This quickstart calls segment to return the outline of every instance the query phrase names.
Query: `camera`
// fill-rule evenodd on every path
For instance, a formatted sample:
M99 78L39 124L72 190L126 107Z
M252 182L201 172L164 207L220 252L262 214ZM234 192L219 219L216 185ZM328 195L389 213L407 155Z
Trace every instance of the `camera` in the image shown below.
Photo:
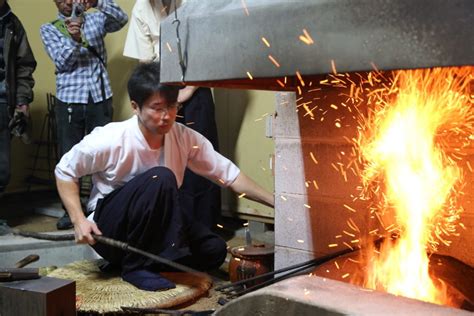
M81 3L73 3L71 16L71 20L76 21L81 19L85 11L85 6Z

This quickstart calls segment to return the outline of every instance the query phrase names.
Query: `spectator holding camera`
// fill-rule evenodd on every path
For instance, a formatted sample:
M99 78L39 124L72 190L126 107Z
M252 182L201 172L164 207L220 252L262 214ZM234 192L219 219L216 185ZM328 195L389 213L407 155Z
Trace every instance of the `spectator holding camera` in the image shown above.
M112 92L107 67L107 54L104 41L105 34L118 31L125 26L128 20L127 14L112 0L54 0L58 10L58 15L56 20L42 25L40 29L41 37L46 51L55 64L56 82L56 106L55 110L60 156L67 152L87 134L91 132L95 127L104 125L112 121L113 108L112 103ZM57 229L67 229L73 227L67 213L57 223ZM92 13L87 12L91 7L98 10Z

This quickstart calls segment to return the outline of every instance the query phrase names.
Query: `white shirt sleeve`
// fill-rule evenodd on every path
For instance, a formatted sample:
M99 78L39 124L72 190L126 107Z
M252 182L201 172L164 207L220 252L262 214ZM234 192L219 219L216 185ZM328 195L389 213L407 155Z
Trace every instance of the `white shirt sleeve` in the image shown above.
M134 8L132 12L127 35L124 47L123 55L129 57L141 60L157 60L159 57L159 25L160 21L156 19L155 15L151 12L145 12L139 8ZM138 1L136 5L138 5Z
M55 176L60 180L78 182L80 178L86 175L90 175L100 170L105 170L110 154L107 150L102 150L96 145L99 143L97 137L97 130L101 128L96 128L92 133L88 135L80 142L73 147L70 151L63 155L60 161L56 166L55 171Z

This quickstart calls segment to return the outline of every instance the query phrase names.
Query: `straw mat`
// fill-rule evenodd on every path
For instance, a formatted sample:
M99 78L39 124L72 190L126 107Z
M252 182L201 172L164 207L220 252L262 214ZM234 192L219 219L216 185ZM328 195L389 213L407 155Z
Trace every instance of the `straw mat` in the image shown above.
M104 261L100 260L86 260L72 263L51 272L48 276L72 280L76 281L76 308L78 312L99 313L114 313L122 311L121 307L154 308L168 308L183 304L195 300L207 293L213 283L210 278L197 276L183 272L163 272L162 275L176 284L176 288L164 291L151 292L141 290L130 284L124 281L116 274L105 273L100 271L98 267Z

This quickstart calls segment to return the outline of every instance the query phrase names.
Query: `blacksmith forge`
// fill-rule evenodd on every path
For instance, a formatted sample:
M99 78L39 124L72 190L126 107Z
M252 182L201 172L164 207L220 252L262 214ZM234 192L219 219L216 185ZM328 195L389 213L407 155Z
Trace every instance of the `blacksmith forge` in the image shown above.
M469 0L400 0L396 1L378 0L295 1L273 0L210 0L189 2L177 11L177 16L170 17L162 23L161 54L161 73L163 82L225 88L277 90L273 120L273 135L275 142L275 269L336 252L342 248L327 246L335 244L335 237L346 229L349 216L361 231L369 231L370 208L362 201L354 202L355 190L361 180L352 174L342 178L336 162L342 155L353 152L353 145L349 140L358 134L356 121L342 105L341 93L351 93L337 86L338 74L347 75L356 85L370 77L371 72L388 74L400 69L431 69L435 67L467 67L471 73L474 62L474 2ZM222 311L222 315L254 312L259 309L269 313L284 311L296 314L307 313L375 315L380 313L405 315L409 313L420 315L463 315L465 311L398 297L376 291L372 292L352 285L314 276L301 276L278 284L250 295L245 305L245 296L236 304L229 305L228 312ZM474 145L472 141L466 150L464 173L466 186L461 200L464 210L461 219L464 227L448 247L440 244L437 254L453 258L472 268L474 264L474 174L467 166L474 166ZM372 105L367 101L358 108L369 114ZM464 296L473 298L472 287ZM463 275L464 279L473 280L473 275ZM319 106L314 112L311 102ZM358 209L352 215L350 209Z

